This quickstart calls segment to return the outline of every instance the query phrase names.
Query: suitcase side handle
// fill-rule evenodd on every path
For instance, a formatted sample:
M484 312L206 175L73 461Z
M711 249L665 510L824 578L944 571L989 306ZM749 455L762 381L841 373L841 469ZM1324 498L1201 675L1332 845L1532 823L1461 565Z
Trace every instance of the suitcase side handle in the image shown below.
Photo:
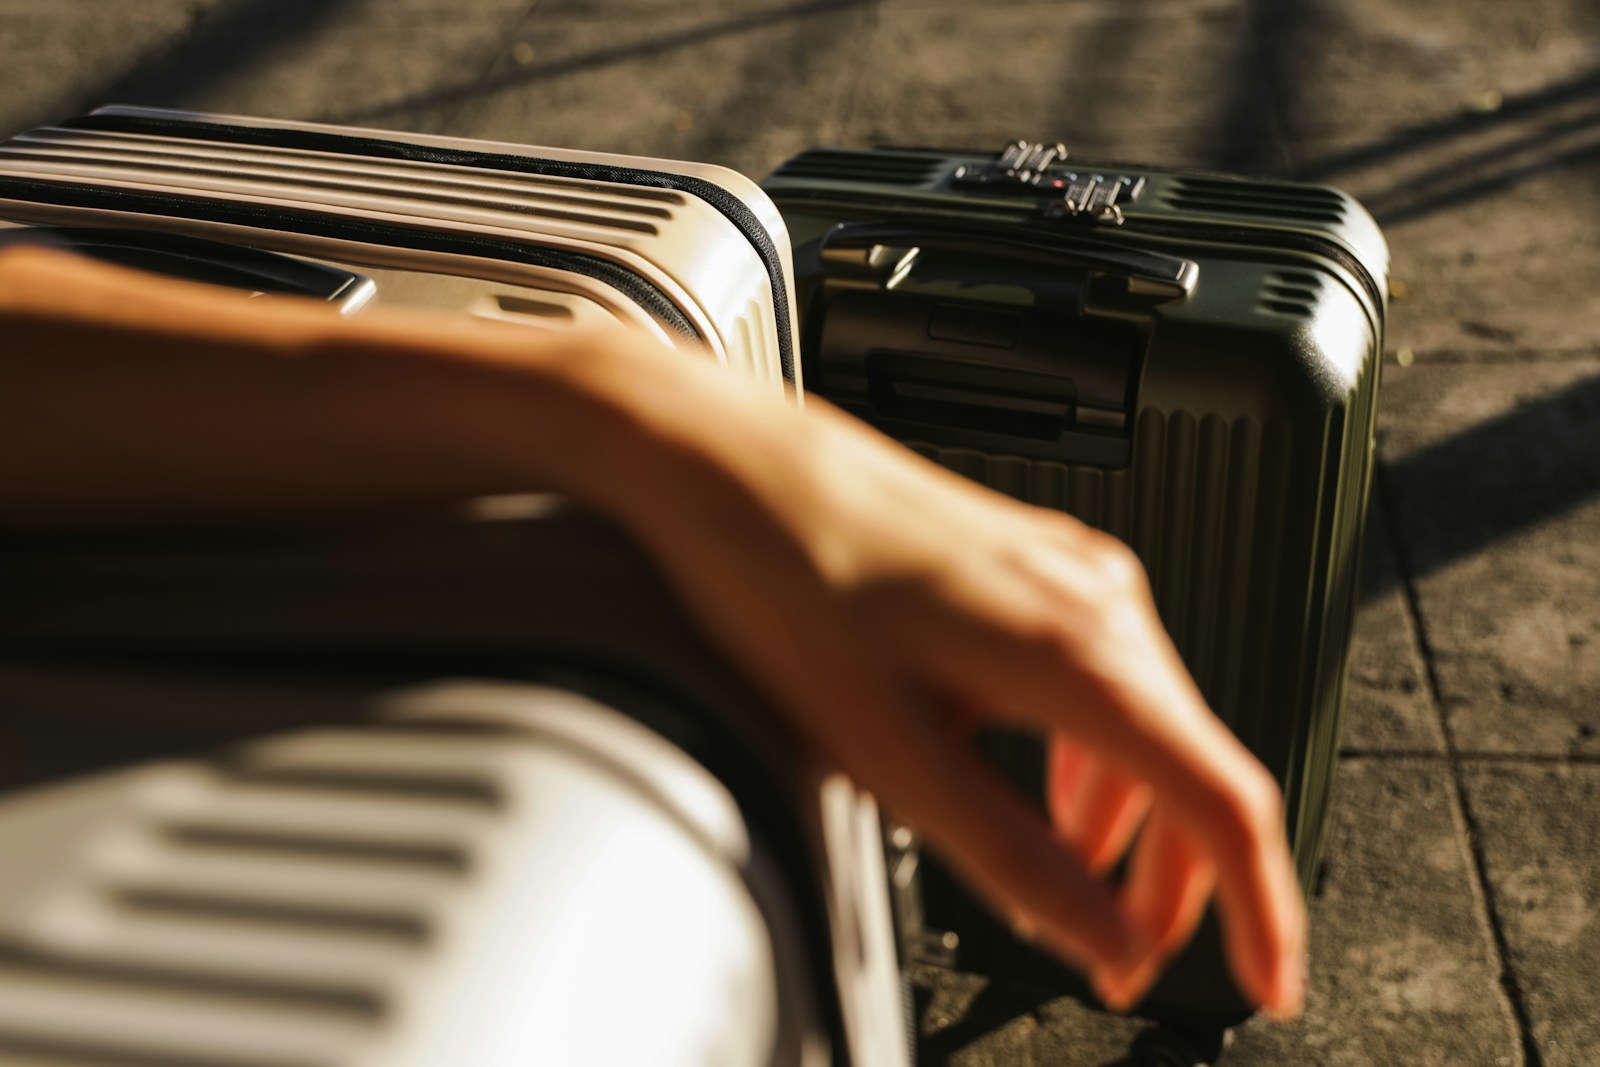
M28 244L62 249L107 262L178 278L260 292L307 297L334 303L347 312L358 308L376 291L372 280L358 273L261 249L192 237L121 228L59 227L23 227L0 232L0 245Z
M1193 261L1153 251L1123 246L1066 232L1019 225L975 224L958 220L907 218L839 224L822 238L818 249L824 258L871 256L874 248L908 248L982 256L1053 267L1082 270L1126 278L1129 296L1147 297L1159 303L1190 295L1198 279L1198 265Z

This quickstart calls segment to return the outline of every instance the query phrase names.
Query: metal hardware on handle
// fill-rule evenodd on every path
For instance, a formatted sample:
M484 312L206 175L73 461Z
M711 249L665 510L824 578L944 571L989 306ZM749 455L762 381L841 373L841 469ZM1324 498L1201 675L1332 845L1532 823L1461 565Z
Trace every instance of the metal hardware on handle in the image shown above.
M1198 278L1198 266L1194 261L1143 249L1132 248L1074 234L1012 224L979 223L947 219L905 218L840 224L821 239L820 253L869 252L875 247L909 248L987 256L1062 268L1086 270L1128 278L1130 294L1155 298L1162 302L1191 294Z
M346 312L355 310L372 295L376 287L370 278L345 269L251 247L185 236L121 228L68 227L46 226L0 230L0 246L24 244L58 248L117 264L197 281L256 291L309 297L334 303Z

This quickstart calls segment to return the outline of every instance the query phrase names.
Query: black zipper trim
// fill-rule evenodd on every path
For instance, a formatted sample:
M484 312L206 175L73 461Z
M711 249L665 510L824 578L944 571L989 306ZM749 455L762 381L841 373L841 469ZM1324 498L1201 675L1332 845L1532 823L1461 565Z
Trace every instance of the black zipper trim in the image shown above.
M590 254L477 235L454 233L267 207L122 189L0 177L0 198L80 208L125 211L292 232L312 236L434 252L474 256L575 273L598 280L636 303L667 329L704 345L706 339L682 310L659 288L632 270Z
M267 147L469 167L655 188L688 194L702 200L728 219L750 243L767 270L778 334L779 357L785 381L796 380L788 291L781 257L770 233L745 203L720 185L705 179L646 169L545 159L501 153L459 150L348 134L121 115L91 115L61 123L61 127L261 145Z

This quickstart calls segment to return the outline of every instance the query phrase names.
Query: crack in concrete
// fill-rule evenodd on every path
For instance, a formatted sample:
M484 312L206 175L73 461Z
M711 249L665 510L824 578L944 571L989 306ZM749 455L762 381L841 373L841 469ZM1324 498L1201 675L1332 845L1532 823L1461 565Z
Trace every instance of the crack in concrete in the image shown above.
M443 103L449 110L443 118L434 125L436 132L448 136L452 135L451 129L468 105L481 94L480 89L497 71L505 57L512 55L521 39L523 30L533 17L540 5L540 0L531 0L514 18L508 19L503 34L483 48L478 66L480 73L465 94Z

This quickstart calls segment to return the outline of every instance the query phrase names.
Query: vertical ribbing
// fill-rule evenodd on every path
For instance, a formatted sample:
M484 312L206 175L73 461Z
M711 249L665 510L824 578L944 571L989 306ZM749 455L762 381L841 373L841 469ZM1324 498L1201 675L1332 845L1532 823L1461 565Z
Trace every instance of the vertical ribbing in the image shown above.
M1066 512L1131 544L1146 566L1165 624L1205 695L1224 719L1242 732L1263 721L1271 696L1263 650L1272 648L1291 472L1290 435L1286 425L1264 428L1259 421L1147 409L1139 415L1132 467L1111 471L917 444L915 450L948 468L1016 498ZM990 751L1008 765L1020 757L1009 744ZM1025 778L1036 778L1031 755ZM1341 524L1340 538L1352 536Z

